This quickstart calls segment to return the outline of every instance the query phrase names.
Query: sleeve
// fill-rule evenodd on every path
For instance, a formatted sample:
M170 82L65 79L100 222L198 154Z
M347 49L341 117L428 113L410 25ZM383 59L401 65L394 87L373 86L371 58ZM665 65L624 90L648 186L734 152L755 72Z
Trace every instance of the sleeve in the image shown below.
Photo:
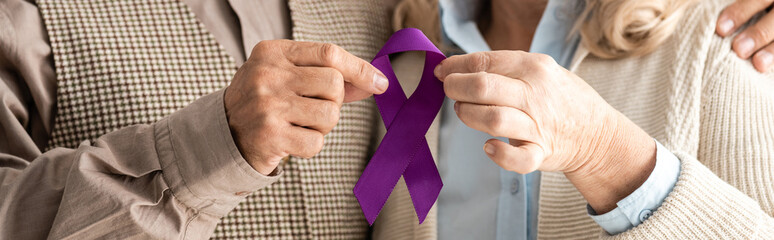
M171 239L208 238L220 217L224 216L249 194L276 181L279 175L265 176L252 169L239 153L230 135L224 112L221 90L198 100L187 107L152 125L137 125L106 134L93 143L84 142L76 149L58 148L42 154L29 163L6 154L0 154L0 177L2 181L0 205L0 225L2 238L15 239L44 238L45 234L54 239L69 238L80 239L137 237Z
M47 152L41 152L47 141L53 120L56 87L50 48L36 6L24 0L0 0L0 217L0 239L94 239L98 238L119 239L129 238L152 239L202 239L210 236L220 217L225 215L248 194L276 181L280 175L265 176L253 170L242 157L233 141L225 115L222 90L201 98L185 108L154 124L128 127L102 136L93 143L85 142L75 149L58 148Z
M648 239L657 236L668 236L675 239L774 239L774 160L774 81L771 74L767 76L757 73L747 60L737 58L729 49L729 39L722 44L712 45L708 62L703 74L701 96L697 155L679 151L672 151L681 161L681 173L673 190L651 217L638 226L615 236L602 236L620 239Z
M678 180L680 172L680 160L660 143L656 141L657 150L655 167L649 176L643 184L627 197L617 202L617 208L607 213L599 215L587 204L587 210L590 217L602 227L608 234L617 234L637 226L651 216L653 211L659 207L667 196L672 190Z

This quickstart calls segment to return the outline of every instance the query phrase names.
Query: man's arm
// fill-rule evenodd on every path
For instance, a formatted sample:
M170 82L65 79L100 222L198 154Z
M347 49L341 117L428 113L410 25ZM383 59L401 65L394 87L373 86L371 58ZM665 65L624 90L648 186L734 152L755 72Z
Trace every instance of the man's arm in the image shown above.
M228 91L222 90L204 97L159 122L128 127L106 134L94 142L85 142L75 149L56 149L42 153L52 124L42 112L53 111L56 90L52 64L42 64L20 56L19 50L29 50L29 44L12 27L18 26L9 13L16 15L20 1L0 2L0 217L0 239L83 238L123 238L135 236L142 238L205 238L210 235L219 218L227 213L248 194L275 181L279 174L276 169L279 158L289 155L311 157L322 147L322 136L336 125L342 100L355 101L383 91L386 86L373 81L387 79L366 62L346 52L335 45L286 41L272 41L260 45L235 77ZM31 54L36 60L51 58L36 10L30 16L40 24L24 30L25 34L32 31L40 34L30 42L46 45L44 50ZM42 66L43 70L36 70L30 66Z
M91 145L85 144L76 149L56 149L42 154L54 121L56 84L51 54L44 28L36 7L28 1L14 0L0 3L0 217L0 239L32 239L99 236L140 236L166 238L186 234L203 238L210 235L223 208L232 209L244 196L235 196L233 192L245 191L250 192L277 179L257 174L236 151L233 142L219 140L195 141L198 135L231 137L223 109L222 92L206 97L171 117L153 125L134 126L105 135ZM196 124L168 124L181 119L197 119ZM193 149L203 153L191 154ZM197 205L197 200L206 202Z
M87 239L107 236L119 238L133 237L156 238L205 238L210 235L219 218L225 215L248 194L275 181L278 177L265 176L253 170L241 156L233 143L225 117L222 100L223 92L219 91L198 100L182 110L152 125L139 125L126 128L104 135L92 144L85 142L75 149L58 148L44 153L30 162L5 154L1 154L0 172L1 186L0 213L5 217L0 220L0 238L17 239L64 238Z

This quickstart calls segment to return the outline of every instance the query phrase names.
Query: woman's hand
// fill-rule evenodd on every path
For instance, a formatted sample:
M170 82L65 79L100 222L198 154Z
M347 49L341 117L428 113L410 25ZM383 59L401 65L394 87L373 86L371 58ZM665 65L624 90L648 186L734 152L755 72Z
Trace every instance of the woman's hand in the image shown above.
M527 173L537 170L563 172L583 194L595 210L601 213L614 209L616 202L631 193L647 179L655 164L655 143L651 137L604 101L592 88L576 75L561 67L550 56L519 51L495 51L449 57L435 69L435 74L444 84L445 91L448 97L457 101L454 107L458 116L466 125L494 136L510 138L510 144L494 139L487 141L483 148L488 156L504 169L521 173Z

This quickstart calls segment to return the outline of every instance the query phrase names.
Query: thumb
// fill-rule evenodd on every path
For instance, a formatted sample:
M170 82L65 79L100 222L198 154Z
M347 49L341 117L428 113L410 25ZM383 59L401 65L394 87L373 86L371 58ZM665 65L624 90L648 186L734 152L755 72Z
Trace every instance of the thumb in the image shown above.
M504 142L496 139L490 139L484 144L484 149L489 158L506 170L526 174L534 171L539 168L543 161L545 154L542 148L535 143L519 141L516 146Z
M372 94L382 94L388 89L389 82L385 75L379 70L368 62L348 52L342 48L331 44L323 45L322 56L319 58L326 59L330 67L338 70L342 75L346 84L347 88L351 89L353 87L363 92L367 92L369 97ZM346 100L352 100L353 97L344 95ZM351 92L355 93L356 91L349 90L347 93Z
M345 93L343 102L347 103L350 102L358 101L369 97L373 95L371 92L365 91L348 82L345 82Z

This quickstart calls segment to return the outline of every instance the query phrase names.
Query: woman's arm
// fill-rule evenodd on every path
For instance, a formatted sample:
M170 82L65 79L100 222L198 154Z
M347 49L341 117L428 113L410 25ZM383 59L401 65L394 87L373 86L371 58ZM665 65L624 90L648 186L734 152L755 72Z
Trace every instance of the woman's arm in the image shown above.
M504 169L524 174L537 170L563 172L598 214L604 214L616 208L616 203L636 190L648 177L656 164L656 145L652 137L611 106L581 78L561 67L550 56L519 51L492 51L453 56L446 59L435 70L436 76L443 82L446 95L456 101L454 108L461 121L472 128L482 131L496 137L506 137L510 139L508 143L495 139L488 140L483 147L488 156Z
M648 135L610 106L582 80L553 63L545 57L530 53L505 51L477 53L447 58L436 70L436 75L443 81L447 96L456 100L455 111L465 124L494 136L511 138L510 144L495 140L488 141L484 147L490 158L506 169L522 173L538 170L563 172L596 211L610 210L617 202L639 186L653 169L653 141ZM760 75L749 65L741 66L744 61L731 56L736 62L707 64L702 115L702 149L697 157L679 151L674 154L682 160L681 173L673 190L654 214L640 225L616 236L642 238L665 235L681 238L757 238L774 236L774 221L772 217L772 154L774 147L774 89L770 80ZM712 62L720 56L709 56ZM761 196L755 200L748 196Z
M681 176L673 191L651 217L641 225L615 237L651 236L655 234L669 234L677 237L768 239L774 237L774 150L774 84L769 76L760 74L745 60L739 59L727 50L730 40L724 40L723 45L716 42L721 40L716 38L709 54L703 75L699 148L697 156L680 152L674 152L683 161Z

